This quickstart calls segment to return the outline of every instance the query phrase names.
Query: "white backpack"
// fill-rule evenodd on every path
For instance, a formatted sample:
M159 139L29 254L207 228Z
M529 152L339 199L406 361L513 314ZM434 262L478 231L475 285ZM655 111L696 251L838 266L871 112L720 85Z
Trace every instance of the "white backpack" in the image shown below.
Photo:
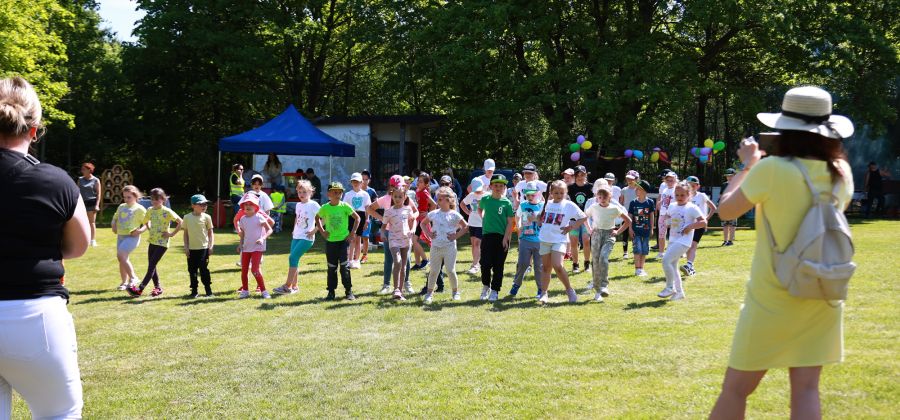
M813 204L807 212L793 241L782 254L778 252L770 224L763 216L769 241L773 251L773 263L775 273L780 282L792 296L809 299L832 300L843 300L847 298L848 284L856 268L856 264L852 260L854 253L850 230L846 217L838 206L837 192L841 186L841 180L837 181L830 193L820 194L813 185L805 166L795 160L791 160L801 172L813 197Z

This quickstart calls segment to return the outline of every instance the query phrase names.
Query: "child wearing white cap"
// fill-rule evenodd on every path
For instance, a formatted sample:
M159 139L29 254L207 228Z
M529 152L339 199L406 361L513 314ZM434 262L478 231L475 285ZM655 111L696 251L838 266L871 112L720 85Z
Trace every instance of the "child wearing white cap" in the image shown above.
M357 269L361 268L360 257L361 259L361 248L363 240L363 235L369 222L366 213L366 209L371 203L371 197L368 192L363 189L363 178L361 173L356 172L351 175L350 182L352 189L344 194L342 201L351 206L355 213L359 215L361 222L356 232L356 239L349 245L348 266L349 269ZM348 221L348 226L353 226L353 220L351 217Z
M468 272L470 274L477 274L480 270L480 248L482 236L482 219L479 213L479 202L483 195L484 185L479 178L474 178L468 188L471 192L462 200L460 209L468 218L467 222L471 245L473 262Z

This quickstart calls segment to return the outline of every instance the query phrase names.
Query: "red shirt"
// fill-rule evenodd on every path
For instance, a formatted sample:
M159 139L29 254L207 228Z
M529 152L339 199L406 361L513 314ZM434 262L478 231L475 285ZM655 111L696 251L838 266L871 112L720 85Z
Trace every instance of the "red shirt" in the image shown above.
M420 214L429 212L429 202L430 194L427 189L421 190L417 190L416 194L418 209Z

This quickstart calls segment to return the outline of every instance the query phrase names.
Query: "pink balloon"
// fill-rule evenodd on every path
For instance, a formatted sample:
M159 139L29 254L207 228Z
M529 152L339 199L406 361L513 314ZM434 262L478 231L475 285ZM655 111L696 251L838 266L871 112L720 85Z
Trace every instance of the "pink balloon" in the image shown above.
M576 161L580 160L580 152L574 152L570 155L570 159L574 162L578 162Z
M633 154L633 150L631 149L627 149L626 151L625 149L624 156L627 158L631 158Z
M583 143L585 140L585 136L583 135L579 135L577 138L577 142L579 145Z

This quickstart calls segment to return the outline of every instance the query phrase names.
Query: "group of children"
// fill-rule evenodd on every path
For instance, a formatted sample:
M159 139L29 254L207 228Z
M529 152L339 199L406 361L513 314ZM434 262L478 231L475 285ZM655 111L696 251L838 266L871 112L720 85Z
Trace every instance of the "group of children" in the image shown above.
M299 260L314 244L316 233L326 240L327 300L335 299L339 275L347 300L355 300L350 270L366 261L371 221L381 222L386 261L385 286L381 292L401 301L414 292L409 283L410 255L431 266L423 292L425 304L431 304L436 291L442 291L444 277L449 278L453 300L461 299L456 271L457 240L468 232L472 246L473 263L468 272L482 276L481 300L496 301L500 298L505 264L514 232L518 235L518 262L509 295L517 296L528 273L534 273L537 301L547 303L551 276L555 272L571 303L579 299L563 263L566 258L573 260L573 271L578 272L579 245L584 247L584 268L592 274L587 288L598 302L609 296L609 259L617 239L622 238L625 255L629 241L633 246L635 276L646 276L645 263L650 252L649 239L658 227L660 255L667 285L657 296L677 300L685 298L681 275L693 275L697 246L716 205L700 190L696 176L679 182L674 172L666 173L656 201L647 196L651 186L634 171L628 171L626 188L615 187L615 176L611 173L589 185L585 168L575 167L570 184L560 179L549 184L539 181L535 164L524 166L522 179L510 190L505 175L494 173L494 161L485 161L485 174L472 180L462 201L446 183L435 189L428 174L422 174L413 185L398 174L390 177L387 195L378 199L368 184L368 173L353 173L350 182L353 189L347 192L339 181L328 184L327 202L321 205L314 200L314 187L306 180L299 181L287 276L284 284L272 290L278 294L297 294ZM192 297L212 296L208 262L215 243L212 219L206 212L208 201L200 193L191 197L192 212L180 217L165 205L168 196L159 187L150 191L151 207L146 209L138 203L141 193L135 186L126 186L111 227L118 234L117 247L122 289L137 298L153 280L152 297L163 293L156 267L168 249L170 238L183 230ZM233 225L239 236L241 279L238 298L249 298L249 273L255 277L258 292L265 299L271 298L260 269L268 237L280 228L284 191L274 191L275 201L262 190L263 179L257 175L239 202ZM140 283L128 256L139 244L141 233L149 230L148 269ZM420 243L430 244L430 260ZM688 262L679 268L678 263L685 254ZM200 295L198 277L206 292Z

